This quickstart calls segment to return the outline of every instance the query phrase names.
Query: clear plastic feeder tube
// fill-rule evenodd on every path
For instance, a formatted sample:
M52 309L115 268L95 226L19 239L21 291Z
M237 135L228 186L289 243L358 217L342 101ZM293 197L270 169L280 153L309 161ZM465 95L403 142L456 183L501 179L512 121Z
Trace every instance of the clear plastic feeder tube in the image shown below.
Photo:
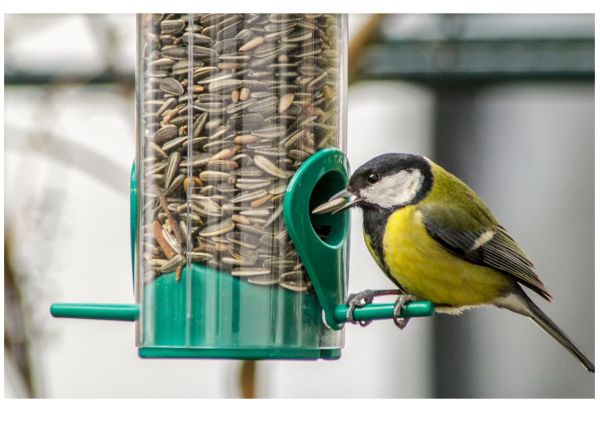
M307 305L317 302L310 281L283 223L283 200L289 180L306 159L323 148L336 147L344 150L346 25L344 16L325 14L147 14L138 16L137 125L138 236L136 250L136 295L147 317L139 319L138 344L155 346L220 347L219 335L227 325L231 347L248 347L231 334L242 334L248 324L244 305L256 298L245 293L258 293L270 335L266 339L271 346L341 347L342 335L323 326L320 315L316 324ZM159 341L154 333L161 324L158 308L177 309L185 323L181 337ZM225 309L231 309L228 323L211 322L210 309L219 309L221 322ZM314 330L317 324L319 336L308 343L301 332ZM295 340L276 333L284 328L294 327ZM201 319L193 315L199 301L205 310ZM194 326L203 328L196 336ZM210 292L204 285L213 284Z

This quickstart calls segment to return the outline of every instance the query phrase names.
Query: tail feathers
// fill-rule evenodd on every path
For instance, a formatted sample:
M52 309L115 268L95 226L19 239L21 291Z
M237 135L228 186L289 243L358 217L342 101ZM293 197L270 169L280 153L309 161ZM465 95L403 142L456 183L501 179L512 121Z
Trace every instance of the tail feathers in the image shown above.
M526 316L530 318L542 329L550 335L579 360L582 365L590 372L595 373L595 366L575 345L563 331L536 305L527 297L525 293L512 294L496 305L505 308Z
M581 362L582 365L590 372L595 373L595 366L575 345L561 329L536 305L530 301L529 304L529 308L531 312L530 317L534 322L556 340Z

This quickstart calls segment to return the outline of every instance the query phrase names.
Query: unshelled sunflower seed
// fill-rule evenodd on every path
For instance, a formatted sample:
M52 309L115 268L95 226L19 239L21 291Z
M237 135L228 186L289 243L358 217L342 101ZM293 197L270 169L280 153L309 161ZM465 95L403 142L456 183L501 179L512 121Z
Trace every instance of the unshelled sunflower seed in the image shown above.
M276 177L287 179L288 178L288 174L277 166L275 164L265 157L260 155L255 155L253 159L257 167L258 167L267 173Z
M160 89L166 93L176 95L178 96L184 94L184 88L180 82L174 78L165 78L161 80Z
M199 232L199 236L208 237L215 236L227 233L235 228L235 223L230 220L226 220L216 224L208 226Z

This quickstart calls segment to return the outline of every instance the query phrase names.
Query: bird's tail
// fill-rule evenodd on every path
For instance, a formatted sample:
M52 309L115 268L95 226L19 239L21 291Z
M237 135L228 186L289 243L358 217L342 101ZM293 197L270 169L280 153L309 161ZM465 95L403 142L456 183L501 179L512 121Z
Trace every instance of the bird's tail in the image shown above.
M595 373L595 366L575 345L570 339L543 311L529 299L525 293L519 290L520 293L509 296L512 299L506 303L498 304L498 306L506 308L531 318L540 328L550 335L564 347L574 356L578 359L583 366L590 372ZM519 299L515 303L515 298Z

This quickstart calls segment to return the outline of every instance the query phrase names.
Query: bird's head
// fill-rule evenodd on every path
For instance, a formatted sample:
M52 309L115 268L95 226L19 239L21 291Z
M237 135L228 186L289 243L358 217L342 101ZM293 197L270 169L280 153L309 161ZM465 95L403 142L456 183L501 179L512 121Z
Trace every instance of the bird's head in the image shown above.
M423 156L399 153L389 153L375 157L358 168L353 174L346 189L336 194L326 203L312 211L317 214L334 213L356 206L366 209L394 210L417 202L427 195L433 184L431 161Z

